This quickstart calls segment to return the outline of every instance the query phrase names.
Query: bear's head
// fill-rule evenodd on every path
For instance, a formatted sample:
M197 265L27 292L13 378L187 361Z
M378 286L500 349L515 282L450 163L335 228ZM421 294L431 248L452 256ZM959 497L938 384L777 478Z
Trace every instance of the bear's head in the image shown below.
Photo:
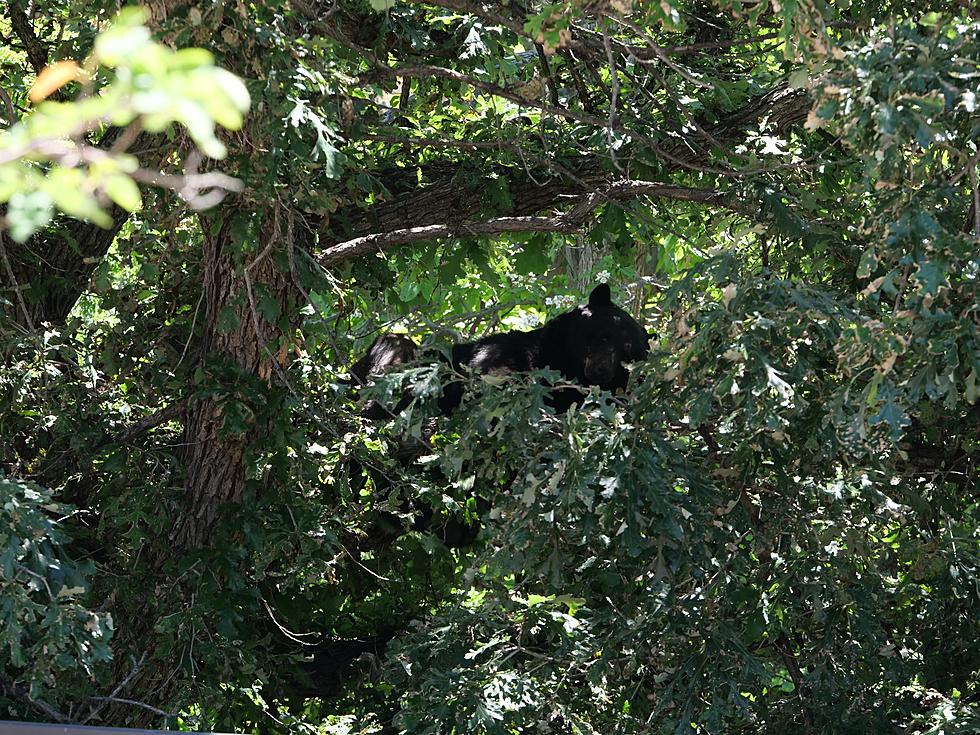
M650 335L630 314L612 302L610 287L606 284L599 284L590 294L588 304L580 306L553 319L544 326L542 357L545 364L586 386L597 386L605 390L614 391L626 388L629 374L624 364L643 360L648 356Z

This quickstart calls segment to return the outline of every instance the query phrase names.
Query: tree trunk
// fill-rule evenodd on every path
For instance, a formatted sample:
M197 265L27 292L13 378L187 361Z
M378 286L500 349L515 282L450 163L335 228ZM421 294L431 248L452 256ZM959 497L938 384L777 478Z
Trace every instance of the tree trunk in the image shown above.
M274 248L285 240L280 233L278 213L269 220L260 233L260 252L246 263L237 260L233 254L240 250L240 244L232 242L230 223L235 215L228 212L215 234L211 222L202 217L204 237L203 263L205 316L202 339L202 358L225 356L248 376L255 376L271 386L274 374L282 369L289 353L289 336L281 331L279 325L265 320L256 307L256 284L276 300L281 314L286 314L292 300L293 286L287 273L280 272L273 261ZM171 534L171 542L176 549L185 550L208 546L223 505L240 502L245 484L247 451L260 427L253 425L236 434L224 427L224 406L232 398L230 389L227 394L199 399L189 405L185 427L185 511L177 520Z

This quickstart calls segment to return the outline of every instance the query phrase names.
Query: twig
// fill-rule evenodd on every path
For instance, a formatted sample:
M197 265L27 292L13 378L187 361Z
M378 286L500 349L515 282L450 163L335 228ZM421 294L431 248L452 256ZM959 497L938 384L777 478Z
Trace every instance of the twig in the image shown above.
M607 145L609 156L614 168L618 171L623 171L616 158L613 134L617 119L617 109L619 90L619 80L617 68L613 54L606 21L602 19L602 33L603 43L610 72L610 102L607 132Z
M535 42L535 48L537 53L542 75L548 85L550 103L555 107L560 107L560 102L557 86L551 70L547 56L542 45Z
M524 159L528 158L537 163L572 181L582 188L588 188L588 183L566 167L551 158L529 153L520 144L519 139L510 139L506 140L499 138L495 141L461 141L446 139L412 137L367 133L360 136L359 140L366 140L405 145L407 150L409 145L415 145L432 148L450 148L464 150L493 149L512 151Z
M705 50L723 49L741 45L747 45L753 43L766 41L781 37L780 32L774 32L754 37L725 40L694 43L692 44L662 47L662 51L668 55L685 55Z
M283 626L276 618L269 603L262 597L262 602L270 618L279 630L290 640L304 646L310 646L317 645L319 634L314 632L304 633L294 633ZM315 641L309 642L302 640L302 637L312 637Z
M182 418L187 408L187 399L181 399L143 418L114 435L99 442L90 451L98 451L113 444L123 445L130 442L154 428L169 421ZM49 455L48 460L44 465L43 473L48 474L59 470L69 462L70 450L67 449L56 454Z
M243 188L242 181L221 172L194 173L173 175L140 168L129 174L135 181L176 191L192 208L201 209L215 205L214 193L218 191L223 199L224 192L240 192ZM113 154L102 149L68 140L55 138L37 138L19 147L0 151L0 165L21 159L31 155L38 155L54 160L66 166L75 166L81 163L97 163L116 159ZM212 190L210 195L201 195L202 190Z
M163 717L168 721L177 717L179 713L171 713L143 702L119 697L106 696L106 697L95 696L87 697L87 701L96 701L100 702L125 704L142 708Z
M431 138L425 138L397 135L389 135L370 133L365 133L359 137L360 140L375 141L384 143L414 145L435 148L453 148L463 150L492 149L496 148L505 149L519 148L517 140L475 141L471 141Z
M410 97L412 82L413 81L411 77L405 77L402 81L399 100L399 110L403 112L407 109Z
M978 188L978 182L977 165L971 166L971 180L973 192L974 224L974 234L977 239L980 239L980 188Z
M4 104L8 122L8 126L13 126L17 121L17 117L16 110L10 97L6 90L0 87L0 99Z
M788 670L793 681L795 690L799 696L803 719L803 726L802 731L803 735L810 735L813 730L814 719L812 710L807 701L808 689L804 683L802 671L797 658L791 649L787 637L783 633L775 642L775 646Z
M34 698L30 694L24 687L19 687L0 680L0 689L8 696L13 697L43 712L46 717L60 723L72 723L72 719L55 708L44 700Z
M905 291L910 273L911 268L911 264L906 264L904 268L901 282L893 307L893 316L896 315L899 309L901 301Z
M597 114L590 95L581 76L577 67L577 60L570 50L562 48L561 52L568 60L566 66L570 74L578 96L583 107L589 114Z
M974 155L970 157L966 163L958 173L950 179L949 185L953 186L958 183L961 178L974 169L980 160L980 148Z
M106 700L91 709L89 715L81 723L86 724L97 716L105 707L107 703L117 697L129 685L132 680L141 669L147 657L147 652L144 652L127 676L118 684Z
M377 63L373 73L397 77L409 76L422 77L428 76L448 79L467 84L485 93L504 98L520 106L537 109L547 114L600 128L605 128L610 125L608 120L569 108L559 108L523 97L516 91L442 67L431 65L420 65L412 67L397 68ZM742 178L757 172L751 171L737 171L696 164L675 155L666 150L654 139L628 127L617 121L612 127L615 130L648 147L661 157L682 168L736 178Z
M0 255L2 257L7 276L9 278L11 287L15 291L16 298L25 319L25 325L31 333L34 331L34 324L23 297L22 288L16 278L5 247L2 230L0 230Z
M653 52L657 59L675 71L687 81L696 86L709 88L713 86L696 78L689 72L681 67L670 59L663 49L658 45L648 33L638 26L625 18L613 13L606 13L610 17L639 35ZM642 64L644 59L638 59ZM606 35L605 29L603 30L604 36Z

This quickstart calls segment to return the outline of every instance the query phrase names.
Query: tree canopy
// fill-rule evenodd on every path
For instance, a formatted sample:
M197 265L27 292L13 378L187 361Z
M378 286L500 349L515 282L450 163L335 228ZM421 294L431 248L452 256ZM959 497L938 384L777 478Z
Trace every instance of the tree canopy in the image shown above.
M286 733L965 733L980 730L980 406L980 14L970 0L735 0L393 1L7 1L0 12L0 577L0 719ZM548 373L472 378L462 407L446 418L437 408L449 345L505 330L533 328L579 302L602 281L652 335L649 359L631 366L630 389L617 395L585 389L581 404L558 416L548 405ZM408 334L429 356L360 387L349 368L380 333ZM390 405L408 389L415 400L388 421L361 416L367 396Z

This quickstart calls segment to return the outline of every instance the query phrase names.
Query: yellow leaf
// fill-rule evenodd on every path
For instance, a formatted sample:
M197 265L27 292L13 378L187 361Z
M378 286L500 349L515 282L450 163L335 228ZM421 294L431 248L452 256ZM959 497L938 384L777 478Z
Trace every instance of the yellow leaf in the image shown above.
M885 358L880 364L879 367L883 375L890 372L893 367L895 363L897 358L897 354L893 353L889 353Z
M815 106L809 113L804 124L804 128L811 131L819 128L826 122L818 116L816 112Z
M82 72L78 64L73 61L59 61L47 66L40 72L29 93L29 99L34 103L41 101L66 84L78 78Z

